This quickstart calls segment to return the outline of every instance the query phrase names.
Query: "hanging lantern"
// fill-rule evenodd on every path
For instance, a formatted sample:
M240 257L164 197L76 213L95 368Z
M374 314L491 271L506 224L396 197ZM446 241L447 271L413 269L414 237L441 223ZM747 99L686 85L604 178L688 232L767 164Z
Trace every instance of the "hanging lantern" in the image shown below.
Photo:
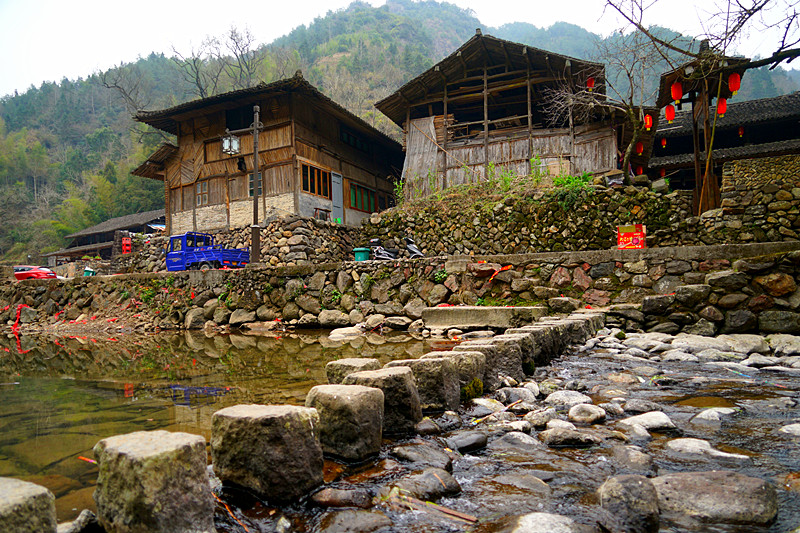
M637 155L642 155L644 150L644 146L642 142L640 141L636 143L635 148Z
M683 90L681 82L677 81L672 84L671 89L671 95L676 104L680 103L680 101L683 95Z
M744 131L743 125L738 128L738 134L740 138L743 137Z
M675 108L672 104L668 104L666 107L665 112L665 118L667 119L668 123L672 123L675 117L675 112L676 114Z
M589 92L593 91L593 90L595 86L595 78L593 77L589 77L586 82L586 85Z
M642 166L637 166L636 170L636 174L638 175L642 175L644 173L643 168Z
M653 123L653 119L651 115L649 114L645 114L644 119L644 124L647 131L649 132L652 127Z
M662 148L666 148L667 144L667 140L665 136L664 138L661 139L661 144Z
M659 176L662 178L664 178L666 174L666 171L663 167L659 172Z
M728 86L732 93L732 96L736 94L740 88L741 84L741 78L740 74L734 72L729 75L728 82Z
M724 115L727 109L727 100L724 98L720 98L717 103L717 113L718 113L720 117L724 117Z

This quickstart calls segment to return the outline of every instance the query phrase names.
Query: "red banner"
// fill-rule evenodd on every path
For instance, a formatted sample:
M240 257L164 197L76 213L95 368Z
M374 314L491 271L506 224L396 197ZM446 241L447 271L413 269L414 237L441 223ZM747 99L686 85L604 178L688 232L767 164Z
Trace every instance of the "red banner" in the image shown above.
M618 226L618 249L639 249L646 248L646 227L641 224L634 224L636 225Z

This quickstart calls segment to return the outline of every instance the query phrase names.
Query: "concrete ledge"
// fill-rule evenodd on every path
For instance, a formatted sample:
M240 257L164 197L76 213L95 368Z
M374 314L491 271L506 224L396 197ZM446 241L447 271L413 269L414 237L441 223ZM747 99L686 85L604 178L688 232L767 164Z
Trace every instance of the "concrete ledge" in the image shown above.
M546 309L541 307L496 307L474 306L460 306L456 307L443 307L425 308L422 312L422 318L427 328L456 328L461 329L484 328L497 328L504 329L516 327L534 322L547 314Z

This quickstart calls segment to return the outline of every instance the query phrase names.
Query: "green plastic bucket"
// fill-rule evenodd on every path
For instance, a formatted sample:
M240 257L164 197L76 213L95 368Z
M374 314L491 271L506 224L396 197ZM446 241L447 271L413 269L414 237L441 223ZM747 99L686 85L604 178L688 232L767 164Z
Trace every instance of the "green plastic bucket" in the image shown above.
M354 248L355 260L358 261L364 261L369 260L369 256L370 250L369 248Z

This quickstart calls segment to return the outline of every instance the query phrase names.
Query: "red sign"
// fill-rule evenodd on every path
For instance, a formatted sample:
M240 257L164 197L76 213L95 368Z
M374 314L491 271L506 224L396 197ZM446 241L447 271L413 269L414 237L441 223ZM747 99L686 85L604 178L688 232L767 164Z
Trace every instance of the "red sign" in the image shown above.
M639 249L646 248L646 227L641 224L634 224L636 225L622 226L618 226L618 249Z

